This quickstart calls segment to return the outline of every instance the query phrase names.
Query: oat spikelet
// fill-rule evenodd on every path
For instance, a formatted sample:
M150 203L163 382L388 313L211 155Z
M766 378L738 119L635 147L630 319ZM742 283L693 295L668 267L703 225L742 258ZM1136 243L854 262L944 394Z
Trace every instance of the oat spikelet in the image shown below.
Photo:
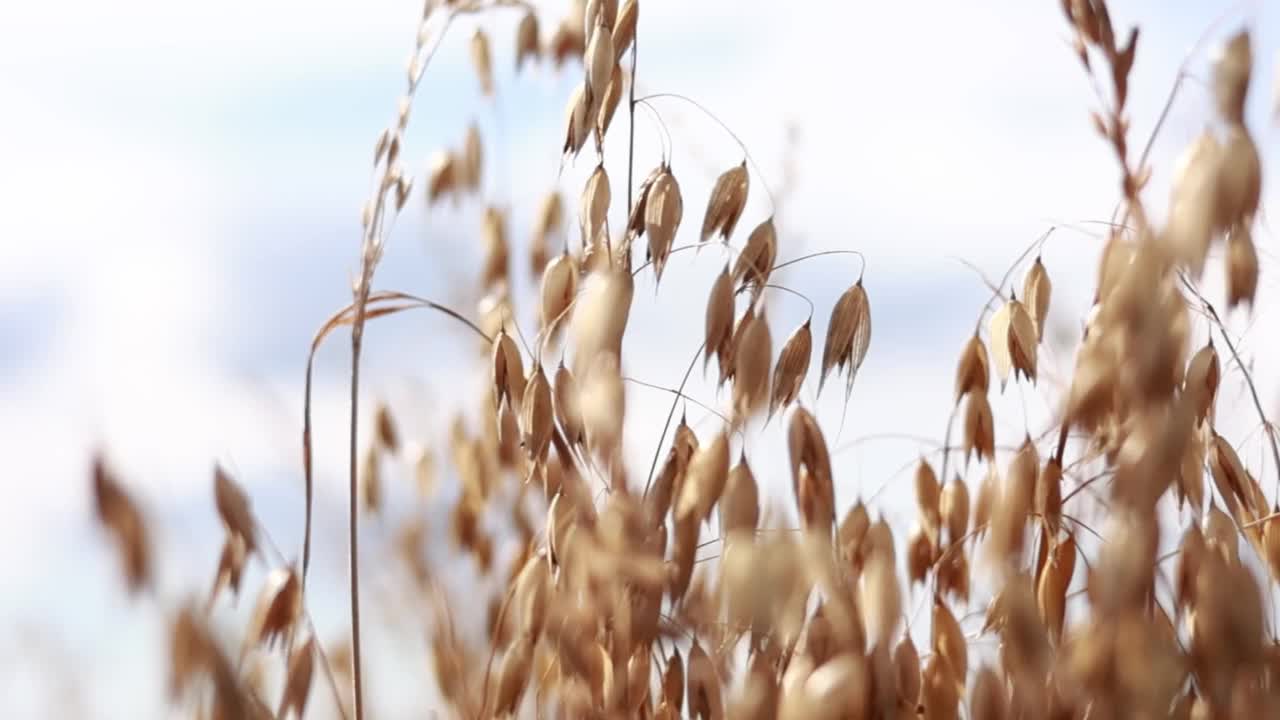
M1241 30L1224 46L1218 51L1213 61L1212 87L1219 114L1227 123L1242 124L1244 109L1252 68L1252 50L1250 36L1247 30Z
M1259 264L1257 252L1251 234L1245 224L1237 224L1229 234L1227 246L1226 278L1228 307L1233 308L1238 305L1245 304L1252 306L1257 289L1259 274Z
M136 593L151 583L151 551L148 532L138 507L107 468L103 459L99 456L93 460L92 475L96 509L99 521L110 530L115 538L124 562L125 574L130 591Z
M811 358L812 344L811 321L807 320L790 335L783 346L773 373L773 386L768 414L770 418L780 408L786 408L797 398L808 371Z
M477 192L481 187L483 175L483 147L478 128L474 122L469 125L465 136L462 157L462 170L463 184L473 192Z
M814 528L829 533L834 523L834 488L829 450L816 420L808 410L797 406L792 412L788 430L788 447L794 496L801 515L802 523L806 528Z
M868 297L860 279L844 292L833 307L824 344L822 371L819 380L819 395L832 368L846 372L846 406L850 395L854 380L868 350L871 334L871 321Z
M584 431L582 417L578 401L578 393L573 373L561 362L556 372L553 402L556 418L560 425L568 442L579 445L582 441Z
M730 169L721 174L714 185L704 218L701 230L700 240L705 243L717 230L726 242L736 226L746 203L749 187L749 178L745 158L741 164Z
M725 357L727 346L730 342L733 327L734 299L731 276L727 264L713 282L705 313L705 326L703 352L704 359L703 368L704 374L711 356L714 354L721 358Z
M625 90L624 81L620 65L614 64L604 96L601 100L598 114L595 120L596 130L601 143L607 133Z
M552 393L550 385L541 366L537 364L534 368L526 385L521 407L522 443L529 459L539 463L545 461L553 427Z
M761 410L769 398L770 384L770 364L772 356L772 338L767 318L763 310L759 313L751 313L744 319L745 325L741 338L735 338L736 343L733 349L733 390L735 419L745 421Z
M991 460L994 456L994 424L992 410L985 392L968 392L965 412L963 441L966 460L975 452L980 459Z
M969 340L962 351L959 363L957 364L955 380L955 396L957 404L963 396L971 391L976 391L985 394L989 391L990 363L986 348L980 337L975 333Z
M584 247L607 238L606 219L611 197L608 175L603 165L597 165L585 186L581 198L580 220Z
M1045 326L1049 308L1052 289L1052 284L1040 256L1037 256L1035 262L1025 277L1023 293L1025 304L1029 311L1030 317L1035 331L1037 342L1043 341Z
M301 610L301 594L298 576L292 568L278 568L269 574L259 595L245 640L245 651L265 642L269 647L292 630Z
M932 627L932 645L934 652L945 660L957 679L966 677L968 665L967 644L960 626L953 614L939 598L933 602Z
M494 91L491 60L490 44L487 36L482 29L477 28L471 37L470 46L471 59L479 80L482 92L486 96L492 96Z
M214 466L215 503L220 517L228 533L240 538L248 554L252 554L256 548L256 526L248 498L236 482L218 465Z
M777 253L777 238L776 229L772 215L751 232L743 249L736 260L733 273L734 280L740 287L753 286L757 294L769 280Z
M542 274L540 293L540 322L548 337L554 337L568 315L568 311L576 293L579 271L575 258L566 251L548 263Z
M503 328L495 336L491 355L492 377L495 399L500 407L503 402L514 405L522 401L525 389L525 378L522 358L514 339Z
M735 532L753 533L757 527L759 519L759 506L758 487L754 476L744 457L740 457L738 463L730 470L719 508L721 527L721 537L728 539Z
M591 101L588 92L588 87L585 82L575 87L574 93L570 97L566 110L566 121L565 140L562 147L563 155L576 157L586 142L592 126Z
M692 642L689 652L687 679L687 697L690 717L699 720L723 720L724 714L721 697L720 683L711 660L696 639Z
M645 195L644 210L644 231L648 238L648 256L654 264L656 282L660 282L667 258L670 253L674 239L683 215L683 202L679 185L669 166L664 165Z
M536 13L528 10L522 17L517 27L515 47L515 59L517 71L521 70L527 58L535 60L540 56L539 36L539 25Z
M305 717L305 711L311 686L314 655L316 651L314 636L294 651L289 661L283 694L276 716L283 720L291 709L296 717L300 720Z
M1211 340L1191 358L1184 379L1183 391L1191 396L1195 405L1197 421L1201 421L1210 415L1215 402L1220 380L1220 364L1217 352Z
M593 104L598 104L605 96L613 70L617 65L615 57L610 27L603 24L604 19L602 16L593 26L589 34L590 39L586 48L584 60L588 90Z
M615 61L620 61L625 53L634 41L638 22L638 0L625 0L617 14L617 17L612 29L612 42L615 53Z
M699 447L693 454L690 460L685 481L675 509L677 518L692 517L699 522L707 521L712 509L723 493L729 474L729 456L728 437L723 429L715 435L712 441Z
M968 532L968 527L970 508L970 499L967 484L957 475L943 487L939 503L941 517L948 531L948 539L949 543L959 542Z
M439 151L433 158L429 169L427 189L427 196L429 205L433 205L443 196L455 191L459 183L460 168L458 159L454 154L448 151Z

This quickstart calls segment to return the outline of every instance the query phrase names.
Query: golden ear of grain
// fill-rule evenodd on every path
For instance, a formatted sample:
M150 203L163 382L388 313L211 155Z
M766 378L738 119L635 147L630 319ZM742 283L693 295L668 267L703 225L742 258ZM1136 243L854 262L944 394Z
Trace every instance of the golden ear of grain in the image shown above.
M661 691L664 702L678 714L682 708L683 702L685 682L684 664L678 648L673 647L671 655L667 660L666 667L662 677Z
M526 59L538 59L540 55L539 32L539 25L536 13L530 10L523 15L517 27L515 47L515 53L516 71L521 70Z
M663 162L650 171L642 181L636 195L627 224L627 232L630 239L636 238L645 233L647 217L647 201L650 193L657 179L667 172L670 168Z
M588 33L589 40L584 54L584 66L586 70L586 79L590 95L598 101L605 96L609 81L617 64L613 47L611 27L597 20Z
M1005 720L1007 711L1007 695L1004 683L995 672L988 666L983 666L977 672L970 695L970 718L984 718L990 720Z
M1069 534L1066 539L1057 545L1052 552L1052 560L1043 567L1037 586L1037 599L1041 617L1053 643L1057 646L1061 644L1065 617L1066 597L1074 572L1076 552L1074 536Z
M612 31L612 42L615 53L615 61L620 61L626 51L634 41L638 22L638 0L625 0L617 14Z
M788 448L794 494L806 528L822 530L829 533L834 523L834 489L829 450L817 421L808 410L797 406L792 412L788 428Z
M695 638L690 646L687 673L687 705L691 717L709 720L723 720L724 714L721 692L721 686L712 661Z
M612 355L616 360L621 357L623 340L634 294L634 280L629 272L619 266L603 268L590 272L578 294L571 320L573 337L576 343L574 362L575 374L581 379L585 379L585 370L593 363L596 356L605 353Z
M573 374L562 362L557 369L553 397L553 407L558 421L567 441L572 444L580 444L583 439L584 430L580 408L578 402L578 392Z
M660 282L663 270L672 247L677 230L682 220L683 212L683 203L679 184L669 167L664 166L652 183L650 191L647 195L643 212L644 230L648 237L648 257L653 261L656 280Z
M514 717L529 679L533 661L534 645L528 637L521 637L505 652L499 673L495 696L494 709L498 716L509 715Z
M107 468L103 458L97 457L93 460L92 477L96 509L99 520L114 536L123 559L126 579L130 592L136 593L151 584L151 550L148 532L138 507Z
M494 396L500 406L502 402L515 403L522 400L525 388L525 379L522 359L519 350L511 336L501 329L494 338L491 359Z
M967 484L957 475L943 487L939 503L941 516L948 531L948 543L957 543L968 533L968 527L970 508L970 499Z
M1201 273L1212 239L1215 224L1222 213L1219 207L1219 199L1222 194L1218 186L1225 155L1224 149L1212 133L1206 130L1188 147L1177 161L1167 223L1163 233L1163 241L1172 253L1197 277Z
M1041 258L1037 256L1035 262L1024 278L1023 298L1030 315L1036 335L1037 342L1042 342L1052 291L1052 284Z
M968 393L965 413L963 442L966 460L975 452L980 459L991 460L994 456L994 423L991 408L985 392L972 391Z
M717 230L726 242L732 233L745 206L749 189L749 179L745 158L741 164L723 172L714 184L705 214L701 230L700 241L705 243Z
M464 146L462 154L462 166L463 184L473 192L477 192L481 187L483 175L483 147L478 128L474 122L469 125L464 140Z
M881 552L869 555L861 578L860 595L860 605L863 613L865 626L875 634L869 640L877 644L887 644L894 635L898 624L901 619L901 595L891 555Z
M870 706L872 693L870 669L866 659L859 654L842 653L829 659L814 670L806 680L802 692L813 702L817 712L796 714L786 720L819 717L866 717Z
M607 238L606 218L611 199L611 195L608 174L601 163L595 169L585 185L581 198L580 219L584 246Z
M453 153L446 150L439 152L433 157L428 175L427 196L429 205L434 205L440 197L456 190L459 180L459 162Z
M283 637L292 630L301 610L301 596L299 578L292 568L278 568L270 573L261 590L250 623L250 628L245 637L245 650L259 645L265 642L270 649L278 639Z
M623 75L619 65L614 64L600 106L598 115L595 121L595 127L597 131L600 143L607 133L625 90Z
M1246 225L1237 224L1229 234L1227 246L1226 279L1228 307L1233 308L1237 305L1244 304L1253 305L1258 285L1259 270L1258 257L1254 242Z
M1035 324L1023 303L1015 299L1009 302L1010 312L1008 334L1009 350L1015 377L1019 374L1035 383L1037 374L1037 337Z
M750 315L741 338L733 349L734 367L733 393L734 415L735 420L743 423L763 409L769 398L772 351L772 336L764 309L759 313Z
M521 406L520 426L522 430L522 443L529 459L538 462L545 461L553 426L552 394L550 385L541 366L537 365L533 369L525 388Z
M932 645L934 653L945 659L955 678L959 681L967 676L968 665L967 642L958 622L950 610L942 601L935 599L933 604L932 623Z
M910 535L907 542L907 563L909 581L913 588L916 582L923 583L933 563L935 546L924 526L917 526Z
M784 344L777 361L773 374L773 385L768 412L770 418L779 408L786 409L797 397L808 372L812 351L811 321L808 319L790 335Z
M957 404L965 394L971 391L977 391L986 394L989 389L990 363L985 346L979 336L975 333L966 344L956 368L955 387L955 396Z
M581 8L580 22L586 36L590 36L596 24L601 24L608 28L612 28L616 22L617 18L618 4L617 0L587 0ZM570 12L571 18L576 13Z
M363 452L359 476L362 504L367 511L376 514L380 513L382 506L382 490L380 457L375 448L369 447Z
M247 551L243 539L237 534L229 533L225 538L213 587L208 603L212 604L223 587L229 587L233 596L238 595L242 573L247 555Z
M375 418L376 444L380 449L394 454L399 451L399 438L394 419L386 403L379 400L375 409Z
M734 532L755 532L759 519L759 506L758 487L754 476L744 457L740 457L738 463L730 470L724 491L720 500L719 511L721 526L721 537L729 539Z
M989 323L990 343L995 365L1001 388L1003 391L1013 367L1013 362L1011 342L1013 337L1012 324L1012 303L1004 303L992 316Z
M489 41L487 36L482 29L477 28L471 37L470 46L470 53L472 62L481 86L482 93L486 96L492 96L494 90L492 73L491 56Z
M484 212L482 223L482 236L486 254L482 276L482 285L487 289L501 286L509 287L510 250L507 237L505 216L503 212L496 207L490 206Z
M560 229L563 225L564 220L563 199L559 192L553 190L544 195L539 205L535 230L535 237L545 241L550 234Z
M847 380L846 403L855 377L868 349L871 331L869 305L866 293L860 278L856 283L844 292L833 307L824 344L822 370L819 381L819 394L832 367L847 368Z
M921 698L924 709L923 720L955 720L958 716L959 694L957 688L957 676L941 655L934 653L926 664L922 674L922 689Z
M967 603L969 599L970 586L969 565L968 559L965 554L952 546L941 557L936 568L937 580L941 594L948 595Z
M720 430L711 442L698 448L693 454L690 460L685 481L676 505L676 519L691 516L698 522L707 521L712 509L723 493L729 472L729 453L728 440L725 430Z
M540 322L548 337L554 337L568 315L568 311L577 291L577 281L579 273L575 259L566 250L550 262L543 271L540 290Z
M733 273L734 280L740 287L753 286L756 293L760 292L770 277L777 254L777 234L773 218L771 215L751 232L743 249L736 260Z
M918 510L923 522L924 529L934 547L938 545L941 522L940 501L941 489L935 472L930 464L922 458L918 464L915 476L915 491Z
M1057 458L1051 458L1043 467L1036 480L1035 499L1035 511L1039 514L1047 536L1056 541L1061 524L1062 500L1061 490L1062 478L1062 468Z
M214 467L214 490L216 507L228 533L240 537L248 554L252 554L256 549L256 525L248 498L240 487L225 471L219 464Z
M584 375L579 393L579 404L586 444L603 458L611 458L620 441L625 417L625 392L617 355L607 350L598 354Z
M723 347L729 343L734 319L734 297L731 277L727 265L713 282L706 307L703 351L704 361L704 374L710 358L713 353L722 358L724 357ZM723 367L720 374L724 374Z
M1209 416L1214 405L1220 381L1220 365L1218 356L1211 340L1190 359L1184 380L1184 391L1195 398L1197 422Z
M1234 226L1250 224L1258 208L1261 194L1261 163L1256 145L1246 127L1242 125L1229 125L1227 130L1217 177L1217 213L1215 217L1215 229L1224 231Z
M905 635L894 648L892 659L895 682L898 697L906 707L915 708L919 701L921 686L921 667L919 654L909 635Z
M562 153L567 156L577 156L585 144L589 134L592 118L590 112L592 105L588 87L585 81L577 86L570 98L566 110L566 123L565 140L562 147Z
M1252 70L1252 50L1250 36L1248 30L1241 30L1230 39L1216 54L1213 60L1212 87L1217 106L1218 112L1222 119L1231 124L1242 124L1245 100Z
M305 644L295 650L289 660L284 690L276 717L283 720L291 709L299 720L305 717L305 711L310 690L315 650L315 640L312 636Z

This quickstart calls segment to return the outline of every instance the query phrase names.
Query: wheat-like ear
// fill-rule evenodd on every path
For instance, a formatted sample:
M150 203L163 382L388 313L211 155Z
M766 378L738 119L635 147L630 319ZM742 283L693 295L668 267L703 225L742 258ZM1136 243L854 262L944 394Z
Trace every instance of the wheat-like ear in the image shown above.
M96 457L92 466L92 483L98 520L113 534L123 559L126 579L131 592L137 593L152 584L152 552L149 533L141 512L133 500L120 484L102 457Z
M539 43L539 24L537 14L531 10L524 13L517 27L515 46L515 55L516 71L521 70L527 59L537 60L542 52Z
M749 187L749 179L745 158L742 163L723 172L717 179L708 202L702 226L700 240L705 243L717 231L726 242L734 230L746 203Z

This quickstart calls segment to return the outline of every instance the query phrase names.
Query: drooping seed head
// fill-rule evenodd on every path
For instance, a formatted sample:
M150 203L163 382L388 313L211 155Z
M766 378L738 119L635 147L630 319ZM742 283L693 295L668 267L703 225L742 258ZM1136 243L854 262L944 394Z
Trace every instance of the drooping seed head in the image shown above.
M745 158L742 163L726 171L719 176L713 188L704 217L701 232L701 241L704 242L718 231L726 242L736 226L746 203L749 187L749 178Z

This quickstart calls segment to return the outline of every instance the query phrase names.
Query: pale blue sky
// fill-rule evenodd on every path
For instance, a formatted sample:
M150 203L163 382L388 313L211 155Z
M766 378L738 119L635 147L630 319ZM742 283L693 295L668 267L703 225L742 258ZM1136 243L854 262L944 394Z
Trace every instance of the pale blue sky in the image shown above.
M299 410L306 345L322 318L348 300L374 139L394 109L419 7L408 0L185 4L129 0L114 5L29 3L0 10L1 192L7 202L0 229L0 435L17 495L0 517L0 625L0 671L24 652L22 627L41 627L78 663L88 717L116 718L160 713L159 628L125 599L87 502L87 452L102 444L144 501L166 544L166 587L204 589L216 562L218 532L208 480L214 460L233 466L287 556L296 556L300 526ZM994 276L1051 223L1107 218L1115 198L1114 162L1088 125L1091 91L1069 50L1058 2L941 3L646 2L642 8L640 76L645 90L688 93L713 109L745 139L770 184L779 184L786 123L800 127L795 194L780 221L781 260L826 248L864 251L875 331L842 440L878 432L943 433L954 360L987 294L954 256L964 256ZM420 175L432 150L458 142L472 117L485 133L493 195L514 204L513 236L522 241L537 198L555 183L563 105L579 69L510 76L511 15L483 21L493 34L501 95L496 112L480 104L465 50L473 22L458 22L426 78L408 142L408 170ZM1144 23L1130 106L1135 132L1145 139L1185 52L1224 8L1238 7L1214 38L1247 23L1255 32L1255 78L1249 115L1267 169L1275 164L1275 128L1269 123L1280 21L1264 3L1151 2L1113 2L1116 24ZM405 422L424 439L446 427L434 404L472 403L474 380L457 369L469 338L436 318L420 316L381 323L371 331L366 395L416 393ZM377 283L469 307L464 291L479 260L476 207L425 214L416 205L398 226ZM674 385L698 340L705 283L720 258L674 258L658 300L642 278L627 347L632 375ZM341 630L345 601L320 589L341 582L345 345L339 338L318 363L319 571L314 613L328 631ZM697 223L714 174L741 157L715 126L677 104L666 104L689 226ZM1098 239L1063 229L1043 252L1059 289L1052 316L1069 336L1086 309ZM869 494L920 449L911 443L882 441L840 454L840 502ZM1153 204L1162 205L1173 160L1207 118L1207 94L1188 82L1154 151ZM831 303L856 274L856 264L822 260L789 268L783 280L807 291L818 306L815 335L822 336ZM646 463L669 398L633 387L628 448ZM48 686L25 687L24 674L0 672L0 714L27 718L45 712ZM786 497L775 430L761 439L752 462L778 496ZM776 345L803 319L803 308L783 298L771 313ZM609 150L616 199L623 193L625 117L618 118ZM651 123L639 121L637 174L643 177L660 153ZM1255 332L1245 342L1264 369L1280 359L1275 341ZM389 668L419 649L382 642L372 661ZM573 207L588 165L582 161L560 178ZM833 392L818 406L833 443L840 412ZM1270 410L1280 409L1280 374L1258 378ZM769 211L757 184L743 224L749 229ZM1264 267L1261 324L1272 318L1275 282ZM1021 403L1011 391L1006 438L1021 434ZM903 493L880 496L901 520ZM1061 374L1071 358L1060 349L1048 366ZM1048 409L1028 395L1029 413L1042 418ZM1272 232L1257 232L1266 264ZM1205 51L1190 66L1207 78Z

